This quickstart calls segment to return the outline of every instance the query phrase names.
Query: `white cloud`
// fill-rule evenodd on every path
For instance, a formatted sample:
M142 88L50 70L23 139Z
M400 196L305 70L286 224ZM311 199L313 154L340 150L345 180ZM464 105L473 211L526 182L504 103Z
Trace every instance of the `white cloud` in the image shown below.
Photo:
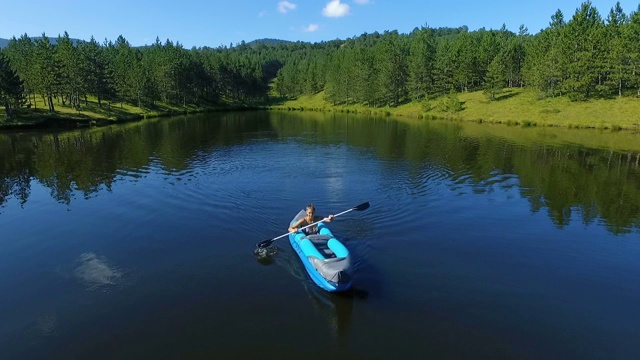
M319 25L315 24L310 24L304 28L303 29L304 32L314 32L318 30L319 29Z
M268 13L264 10L262 11L258 14L258 18L264 18L267 14Z
M295 10L297 6L296 4L290 2L285 0L286 1L280 1L278 4L278 11L284 14L285 13L289 12L287 11Z
M322 11L323 15L327 17L341 17L345 16L349 14L349 10L350 8L348 4L344 4L339 1L341 0L331 0L325 7Z
M355 3L363 5L363 4L367 4L370 3L370 0L354 0Z

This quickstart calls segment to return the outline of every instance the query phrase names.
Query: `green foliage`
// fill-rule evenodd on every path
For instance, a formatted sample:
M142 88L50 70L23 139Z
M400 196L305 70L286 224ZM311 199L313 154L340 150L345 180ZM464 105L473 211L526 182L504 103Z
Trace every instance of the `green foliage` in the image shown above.
M425 98L420 102L421 110L424 112L428 112L432 110L434 106L431 101L427 98Z
M582 4L568 22L560 10L553 14L548 27L533 35L522 25L517 34L503 28L496 30L457 28L417 28L407 35L395 31L375 32L348 39L317 43L287 42L274 43L258 42L249 44L242 42L234 47L184 49L178 42L156 40L152 46L133 48L124 37L98 44L94 39L74 45L66 31L53 46L45 35L34 41L25 34L18 39L13 38L4 51L21 80L29 101L36 107L36 97L44 98L50 111L55 111L53 98L78 108L87 96L95 96L100 104L104 101L134 104L142 108L152 109L160 103L175 105L232 103L241 104L265 104L271 87L280 98L294 98L323 92L327 101L333 105L364 106L371 108L394 107L431 97L444 96L453 92L464 93L482 90L494 101L502 88L527 87L538 89L541 98L565 96L573 100L587 100L617 96L640 95L640 10L627 16L619 4L612 8L605 22L588 0Z
M604 54L605 45L604 40L604 24L598 12L589 2L585 2L576 11L575 15L567 24L565 30L567 34L567 44L569 51L569 60L567 76L563 85L568 96L573 100L585 100L589 98L593 95L595 88L598 83L598 78L602 73L603 68L602 57ZM601 51L593 51L597 49Z
M439 105L439 109L444 112L453 113L459 112L463 110L463 105L460 100L458 93L453 89L446 97L442 98Z
M25 103L24 94L23 82L19 77L16 72L10 65L9 59L0 51L0 102L5 108L6 115L9 119L13 119L14 115L13 109L21 107Z
M488 68L488 70L484 80L484 92L491 101L496 100L496 95L502 92L504 86L505 80L505 67L498 56L496 56L491 63Z
M408 80L409 96L414 100L419 100L427 97L433 90L435 86L434 80L436 47L435 38L431 29L427 28L414 31L413 37L410 41L408 64Z

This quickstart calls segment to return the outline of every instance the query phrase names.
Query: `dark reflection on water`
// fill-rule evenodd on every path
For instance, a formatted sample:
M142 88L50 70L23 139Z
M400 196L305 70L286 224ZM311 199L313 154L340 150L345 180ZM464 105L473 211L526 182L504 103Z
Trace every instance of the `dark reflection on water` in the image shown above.
M61 133L18 132L0 133L0 359L241 358L460 358L569 359L640 358L637 320L640 316L639 300L640 152L636 134L507 127L418 120L397 120L345 114L244 112L197 115ZM315 287L285 237L274 242L275 249L264 258L254 257L255 243L284 234L292 217L309 202L315 202L319 215L336 214L366 201L372 206L365 211L348 213L330 224L333 233L343 241L353 255L355 291L345 295L328 294Z
M112 127L61 133L12 133L0 135L0 203L4 203L13 195L22 205L28 201L31 181L38 181L50 189L52 197L60 202L69 203L76 194L86 197L103 189L110 190L113 182L121 175L141 178L153 168L174 174L190 170L201 155L214 148L239 144L250 139L247 134L263 131L268 139L270 132L269 117L266 113L226 114L216 121L202 117L196 119L178 118L167 120L158 120Z
M452 180L451 189L470 189L477 193L485 193L497 187L517 187L530 202L532 211L546 210L553 223L560 227L566 226L575 212L586 225L601 219L612 233L625 233L638 228L640 217L640 152L636 150L619 151L589 148L557 141L557 136L548 136L549 129L533 143L525 145L518 144L520 134L513 137L465 133L466 126L461 124L418 122L410 123L348 115L293 114L253 112L166 119L106 128L63 133L12 133L0 135L0 205L5 205L12 199L23 206L29 200L32 182L36 181L48 188L52 197L59 202L69 204L75 196L88 198L104 189L109 191L115 181L136 179L157 171L178 178L190 177L214 149L222 149L258 139L274 141L283 138L298 138L302 141L332 145L344 144L374 152L383 160L407 161L418 165L403 175L413 196L420 196L428 190L427 183ZM616 133L597 135L604 138L615 137ZM243 165L229 162L227 168ZM320 137L304 138L313 133Z

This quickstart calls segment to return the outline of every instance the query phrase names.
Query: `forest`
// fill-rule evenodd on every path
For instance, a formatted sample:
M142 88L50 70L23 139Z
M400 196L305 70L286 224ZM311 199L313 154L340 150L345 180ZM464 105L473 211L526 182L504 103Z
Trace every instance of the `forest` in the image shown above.
M185 105L243 104L266 105L271 97L292 98L324 91L325 100L332 105L362 104L370 107L397 106L401 104L469 91L483 91L490 101L506 88L523 87L535 89L541 98L565 96L575 102L597 98L640 97L640 7L627 15L617 2L604 17L588 0L580 5L569 20L560 10L551 16L549 26L532 35L523 24L515 34L504 27L497 30L480 29L471 31L465 26L454 28L432 28L425 24L407 34L390 31L367 33L352 38L315 43L259 41L215 48L206 47L186 49L178 42L157 40L150 46L134 47L121 35L114 42L106 39L101 43L93 39L74 43L66 31L53 42L44 34L36 39L25 35L12 38L7 46L0 51L0 106L4 106L8 119L13 119L17 110L26 111L44 103L50 112L55 112L57 103L79 109L90 100L100 105L126 103L143 108L152 108L159 103Z

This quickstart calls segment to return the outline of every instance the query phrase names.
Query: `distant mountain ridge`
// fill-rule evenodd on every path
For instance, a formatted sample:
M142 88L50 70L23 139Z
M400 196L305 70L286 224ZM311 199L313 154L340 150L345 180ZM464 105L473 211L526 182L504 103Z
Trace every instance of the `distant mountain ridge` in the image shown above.
M246 44L251 46L259 44L273 45L280 44L285 43L283 44L294 43L291 41L284 40L269 38L265 38L261 39L257 39L247 43Z
M10 40L11 39L8 39L0 38L0 49L4 48L9 44ZM84 40L72 38L70 38L71 42L75 45L76 45L80 42L84 42ZM52 44L57 44L57 36L55 37L49 37L51 45ZM36 37L31 37L29 38L33 41L43 38L40 36Z
M261 39L257 39L250 42L246 42L245 44L250 46L254 46L260 44L271 45L282 44L293 43L293 41L284 40L269 38L265 38ZM5 48L9 43L11 39L0 38L0 49ZM74 45L86 40L70 38ZM55 37L49 37L52 44L57 44L57 36ZM34 41L37 39L41 39L41 37L29 37ZM139 47L152 46L150 45L144 45ZM237 46L241 43L233 45ZM202 45L203 47L206 45Z

